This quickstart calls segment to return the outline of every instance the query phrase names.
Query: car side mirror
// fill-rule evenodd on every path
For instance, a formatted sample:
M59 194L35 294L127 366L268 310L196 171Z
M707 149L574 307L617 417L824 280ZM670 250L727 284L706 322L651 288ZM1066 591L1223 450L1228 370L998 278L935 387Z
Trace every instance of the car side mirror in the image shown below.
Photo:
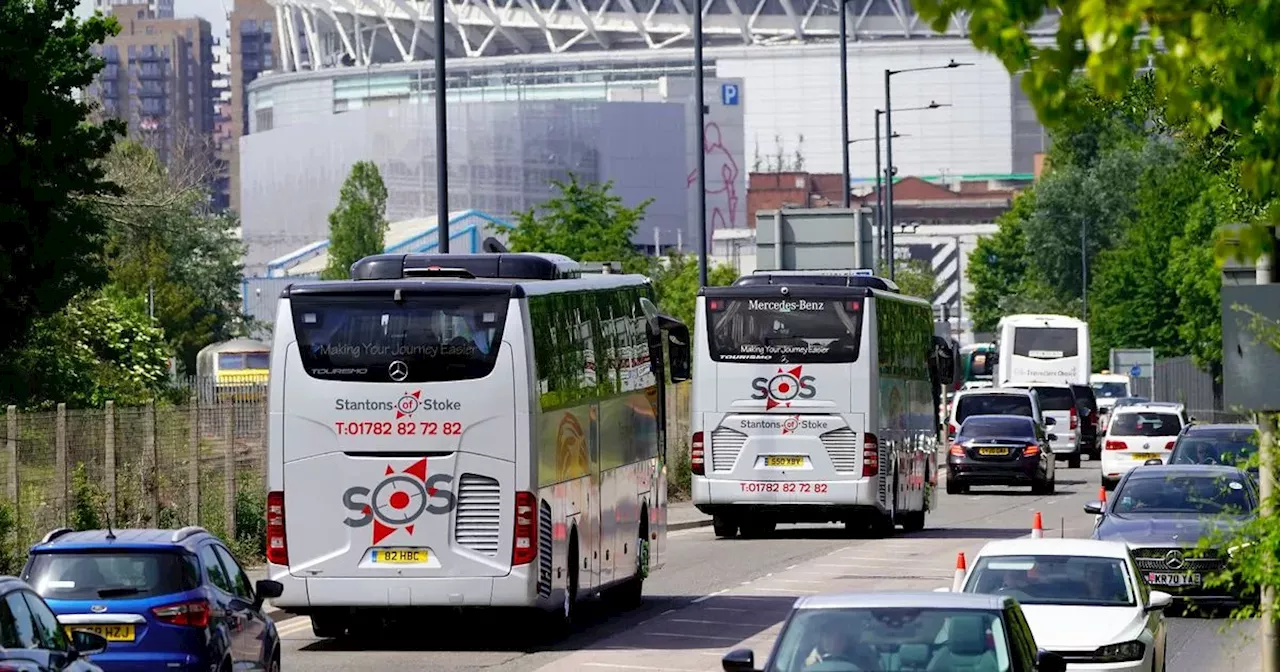
M1059 654L1042 649L1037 652L1036 665L1037 672L1066 672L1067 667L1065 659Z
M1096 515L1103 515L1103 503L1099 501L1092 501L1085 504L1083 508L1085 513Z
M1059 438L1057 434L1051 433L1047 435L1047 437L1049 441L1057 441Z
M1051 427L1056 425L1056 419L1052 417L1044 417L1044 423L1046 427Z
M675 383L685 382L691 379L691 359L690 336L688 327L684 325L679 325L669 328L666 333L671 381Z
M735 649L722 657L722 669L726 672L755 672L754 659L754 654L752 650L748 649Z
M1152 590L1149 595L1149 601L1145 608L1147 612L1163 610L1171 606L1173 602L1173 598L1171 594L1160 591Z
M73 630L71 633L71 650L77 657L88 656L104 652L108 646L108 642L106 638L99 634L83 630Z
M1152 458L1143 462L1144 466L1158 466L1164 464L1160 458Z
M254 606L255 611L260 609L266 599L272 599L280 597L283 592L283 584L277 581L266 579L256 581L255 588L256 596Z

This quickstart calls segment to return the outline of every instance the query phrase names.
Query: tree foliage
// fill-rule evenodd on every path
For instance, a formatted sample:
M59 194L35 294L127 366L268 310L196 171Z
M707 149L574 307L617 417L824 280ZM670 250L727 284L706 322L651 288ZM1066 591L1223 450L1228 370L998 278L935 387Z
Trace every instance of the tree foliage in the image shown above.
M179 170L172 170L159 161L154 151L133 141L118 142L104 162L108 175L128 188L103 208L108 213L109 239L106 248L110 282L119 291L130 296L151 299L157 324L167 336L172 351L186 372L194 375L196 353L207 345L240 335L246 331L239 292L244 246L235 233L238 223L233 214L211 212L208 208L208 193L202 182ZM190 163L174 156L180 166Z
M83 291L99 286L106 279L101 252L105 231L104 221L96 214L91 198L119 190L106 177L97 160L105 156L124 127L121 122L87 123L90 105L78 99L77 92L89 86L102 67L102 61L92 55L90 48L118 32L116 20L99 16L81 20L73 16L77 0L16 0L0 4L0 53L7 93L0 102L0 222L7 224L0 240L0 309L6 318L0 323L0 349L19 348L28 339L32 323L55 314Z
M659 263L655 263L649 273L654 283L659 307L667 314L677 318L693 328L697 293L699 288L698 258L693 254L680 254L672 252L665 256ZM731 266L713 263L708 270L708 286L726 286L732 284L738 277L737 271Z
M895 267L894 280L903 294L923 298L931 302L937 290L938 282L930 264L926 261L915 259L895 260ZM889 276L886 269L882 267L879 272L884 278Z
M625 204L621 198L612 192L613 183L582 183L572 173L567 181L551 181L557 194L538 206L517 214L517 225L509 236L509 248L518 252L554 252L585 262L621 261L625 272L646 272L650 262L634 248L632 240L653 199L647 199L633 207Z
M1254 0L1216 0L1197 2L1182 0L1026 0L1011 3L1004 0L917 0L912 6L937 30L943 29L962 11L968 18L967 31L976 46L997 56L1011 72L1022 72L1025 91L1047 124L1078 117L1082 91L1071 83L1076 71L1082 71L1099 94L1114 100L1127 94L1138 71L1153 67L1158 111L1197 138L1224 132L1233 137L1234 171L1240 182L1257 202L1273 203L1280 184L1280 64L1280 13L1273 2ZM1239 252L1250 259L1272 248L1272 234L1264 225L1280 219L1280 209L1273 208L1242 236ZM1029 31L1051 8L1063 11L1056 40L1034 43Z
M351 265L365 256L383 253L385 246L385 234L389 225L385 217L388 194L379 170L374 162L362 161L354 164L348 177L342 186L337 207L329 216L330 232L328 251L328 264L320 277L329 280L348 279Z

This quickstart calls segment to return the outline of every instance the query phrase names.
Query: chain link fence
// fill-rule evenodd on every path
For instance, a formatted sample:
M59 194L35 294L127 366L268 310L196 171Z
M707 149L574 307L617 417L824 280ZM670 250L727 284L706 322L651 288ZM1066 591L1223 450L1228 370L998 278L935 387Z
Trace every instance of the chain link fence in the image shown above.
M49 412L23 412L10 405L0 419L0 482L17 524L16 539L22 549L58 527L99 528L109 524L118 528L172 528L197 524L241 547L236 549L253 557L262 555L260 540L265 533L266 386L251 386L193 391L186 403L157 402L141 407L118 407L109 401L104 409L67 409L64 404ZM690 423L689 383L674 385L668 397L668 456L672 489L677 497L687 488Z

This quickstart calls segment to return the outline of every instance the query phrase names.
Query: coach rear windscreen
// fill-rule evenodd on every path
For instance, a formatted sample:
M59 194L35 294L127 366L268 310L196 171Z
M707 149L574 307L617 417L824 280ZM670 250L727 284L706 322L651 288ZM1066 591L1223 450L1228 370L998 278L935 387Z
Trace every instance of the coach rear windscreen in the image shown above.
M713 360L721 362L776 363L847 363L858 358L863 304L861 299L782 297L773 296L768 298L707 298L710 353Z

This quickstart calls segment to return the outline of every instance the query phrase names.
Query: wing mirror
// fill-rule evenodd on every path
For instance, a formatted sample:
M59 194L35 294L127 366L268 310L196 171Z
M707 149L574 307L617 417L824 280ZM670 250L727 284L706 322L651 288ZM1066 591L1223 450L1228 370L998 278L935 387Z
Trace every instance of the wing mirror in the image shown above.
M755 672L754 659L754 654L752 650L748 649L737 649L731 651L722 658L722 669L726 672Z
M1159 458L1152 458L1143 462L1144 466L1158 466L1163 464L1163 461Z
M1149 595L1149 601L1145 608L1147 612L1163 610L1171 606L1173 602L1173 597L1168 593L1160 591L1151 591Z
M1052 417L1044 417L1044 423L1046 427L1051 427L1056 425L1056 419Z
M280 597L283 592L283 585L277 581L266 579L256 581L255 588L256 595L254 603L254 610L260 610L266 599L274 599Z
M71 633L71 651L76 658L98 654L104 652L108 646L108 642L106 638L99 634L83 630L73 630Z
M1048 433L1047 437L1049 441L1057 441L1059 438L1057 434L1053 433Z
M1099 501L1092 501L1085 504L1083 508L1085 513L1096 515L1103 515L1103 502Z
M1042 649L1037 652L1036 665L1037 672L1066 672L1067 667L1065 659L1059 654Z

